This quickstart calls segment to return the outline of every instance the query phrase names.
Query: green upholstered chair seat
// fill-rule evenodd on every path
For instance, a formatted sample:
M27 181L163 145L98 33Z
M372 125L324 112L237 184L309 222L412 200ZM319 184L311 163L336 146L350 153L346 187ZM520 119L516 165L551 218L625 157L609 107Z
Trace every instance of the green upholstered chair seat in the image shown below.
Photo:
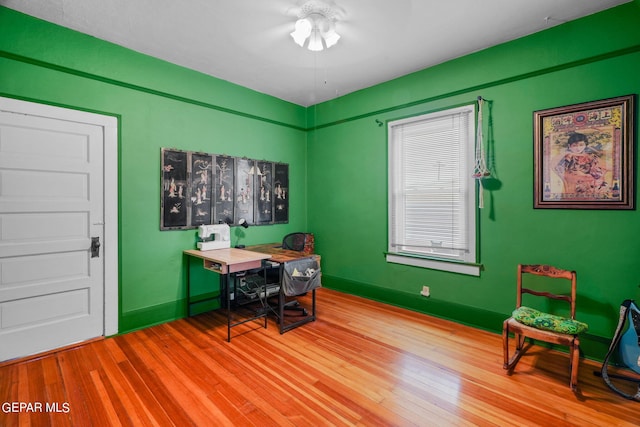
M542 312L532 308L522 306L513 311L512 317L519 322L529 326L544 330L566 334L570 334L575 335L584 332L588 329L588 324L575 320Z

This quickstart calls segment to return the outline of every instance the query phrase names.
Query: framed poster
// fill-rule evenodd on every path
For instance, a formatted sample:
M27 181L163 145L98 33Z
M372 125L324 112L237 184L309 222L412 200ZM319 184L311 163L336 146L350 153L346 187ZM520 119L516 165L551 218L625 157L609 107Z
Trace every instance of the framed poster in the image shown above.
M273 189L274 217L274 223L287 223L289 216L289 169L288 164L276 163L274 165Z
M534 208L577 209L634 209L634 95L619 97L534 112Z
M255 168L256 173L255 176L255 205L256 209L255 216L255 224L268 224L273 222L273 163L266 161L256 161Z
M190 195L190 208L191 226L198 226L204 224L210 224L212 219L213 179L212 156L208 154L196 153L191 153L190 172Z
M187 189L188 181L187 177L188 173L188 157L187 152L178 150L161 149L161 171L162 180L161 184L162 188L161 203L161 230L181 228L187 227L188 222L188 208Z
M235 193L234 216L233 224L238 224L241 218L250 224L254 224L254 201L255 173L254 160L243 158L236 158L236 186Z
M234 178L235 172L235 158L226 156L215 156L215 181L214 198L215 202L214 211L214 224L223 223L232 223L234 216L234 196L235 192L234 187L235 182Z

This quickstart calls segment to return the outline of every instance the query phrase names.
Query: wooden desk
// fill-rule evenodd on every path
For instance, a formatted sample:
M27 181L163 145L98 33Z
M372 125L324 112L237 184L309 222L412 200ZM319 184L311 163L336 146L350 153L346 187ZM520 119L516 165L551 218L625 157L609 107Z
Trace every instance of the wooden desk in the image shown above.
M222 274L233 273L261 267L262 260L271 258L271 254L251 251L246 249L227 248L225 249L220 249L205 251L195 249L189 250L185 250L184 253L190 256L203 259L203 268Z
M312 256L320 262L320 255L291 250L283 249L281 243L269 243L267 244L254 245L246 247L245 250L255 252L271 255L269 260L277 263L284 263L295 260Z
M190 296L190 258L198 258L203 260L203 267L208 270L216 272L220 275L220 291L226 300L227 320L227 341L231 341L231 328L244 323L264 317L264 327L267 328L267 314L265 309L261 314L236 322L232 322L231 308L229 294L230 274L262 267L263 260L271 258L271 254L251 251L243 249L229 248L223 249L204 251L195 249L183 251L189 260L187 264L187 315L190 315L191 298ZM265 282L265 296L266 294L266 280Z

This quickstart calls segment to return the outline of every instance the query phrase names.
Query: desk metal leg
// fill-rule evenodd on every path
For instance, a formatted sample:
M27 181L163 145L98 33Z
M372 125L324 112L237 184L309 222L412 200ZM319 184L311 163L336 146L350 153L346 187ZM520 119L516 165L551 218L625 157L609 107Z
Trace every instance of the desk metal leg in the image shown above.
M230 273L228 272L223 276L221 277L225 283L224 288L224 293L226 301L227 321L227 341L230 342L231 338L231 305L230 300L231 300L229 292L230 277Z
M231 300L230 296L231 282L231 275L228 271L226 274L220 276L221 280L221 286L224 290L222 291L226 299L227 323L227 341L231 342L231 329L236 326L262 318L264 318L264 327L266 330L268 323L268 312L266 308L267 289L266 278L266 269L263 269L264 286L262 287L263 291L263 297L259 299L263 305L263 309L258 311L260 314L245 318L236 322L233 318L231 308ZM237 301L238 295L235 279L234 280L234 300Z
M213 297L209 296L214 292L193 297L191 295L191 282L192 278L191 271L191 256L186 255L187 259L186 266L187 270L186 275L186 318L192 315L192 305L216 299L219 301L219 309L226 309L227 323L227 341L231 342L231 329L235 326L264 317L264 328L267 328L268 319L264 299L267 295L266 272L262 263L263 271L264 285L261 289L263 295L260 299L264 309L257 311L260 313L236 322L232 313L231 295L232 282L233 284L233 296L237 303L237 281L231 281L233 274L243 270L236 271L229 265L223 264L204 258L204 266L205 270L213 271L219 275L219 292L217 296ZM197 254L196 258L201 258ZM192 251L184 251L186 253Z
M190 281L191 277L190 276L191 258L190 256L186 256L187 260L186 285L186 317L190 317L191 313L190 294Z
M284 263L280 263L278 275L278 282L280 286L278 298L279 313L278 316L278 325L280 334L284 333L284 310L285 298L282 286L283 280Z
M267 282L267 270L263 262L263 277L264 285L263 289L264 291L264 298L261 300L262 308L264 315L264 326L265 330L267 328L268 314L268 307Z

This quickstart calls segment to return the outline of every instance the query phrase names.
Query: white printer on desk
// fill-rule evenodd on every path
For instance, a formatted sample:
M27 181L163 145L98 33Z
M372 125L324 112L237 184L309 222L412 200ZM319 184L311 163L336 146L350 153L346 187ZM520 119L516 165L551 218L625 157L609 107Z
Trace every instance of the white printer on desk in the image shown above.
M200 241L197 244L198 249L204 251L218 249L230 248L230 229L229 225L225 223L220 224L202 225L199 226L198 235Z

